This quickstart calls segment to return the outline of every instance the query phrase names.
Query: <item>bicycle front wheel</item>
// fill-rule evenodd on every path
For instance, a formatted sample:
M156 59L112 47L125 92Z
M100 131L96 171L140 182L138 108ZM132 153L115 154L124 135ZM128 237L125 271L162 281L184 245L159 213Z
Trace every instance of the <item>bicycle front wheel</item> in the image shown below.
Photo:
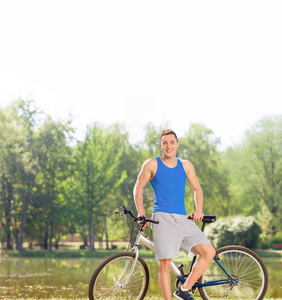
M140 300L145 297L149 283L149 273L147 265L141 257L138 258L135 265L135 253L129 252L120 252L112 255L102 261L93 274L90 281L89 290L89 300L104 299L102 300L109 299L113 300L124 299L135 299Z
M207 300L215 298L218 299L254 299L259 300L264 298L268 285L268 272L262 260L256 253L249 249L241 246L237 246L228 246L220 248L216 251L219 262L221 265L236 282L232 284L211 285L199 288L199 291L202 299ZM228 277L224 271L220 268L214 260L213 260L209 267L199 280L199 283L204 284L212 284L211 281L224 280L228 279Z

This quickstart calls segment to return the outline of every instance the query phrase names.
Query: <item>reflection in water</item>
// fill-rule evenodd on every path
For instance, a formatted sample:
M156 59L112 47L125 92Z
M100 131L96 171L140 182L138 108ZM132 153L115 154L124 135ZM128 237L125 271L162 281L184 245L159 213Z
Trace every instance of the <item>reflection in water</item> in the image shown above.
M15 297L15 296L24 298L29 297L35 297L39 298L63 296L76 297L87 297L88 282L93 269L95 269L95 261L91 260L72 260L27 258L8 258L1 260L1 267L0 276L1 282L0 297Z
M56 297L81 298L88 298L88 285L92 274L100 261L93 259L52 259L30 258L1 258L0 261L1 266L0 271L0 300L7 297L14 298L25 298L29 297L40 298ZM282 297L282 285L281 281L282 269L282 262L278 260L268 259L265 261L269 274L269 287L266 297ZM157 277L158 269L158 262L155 260L147 260L150 274L150 284L147 296L154 295L161 295ZM172 289L174 289L175 278L172 274Z

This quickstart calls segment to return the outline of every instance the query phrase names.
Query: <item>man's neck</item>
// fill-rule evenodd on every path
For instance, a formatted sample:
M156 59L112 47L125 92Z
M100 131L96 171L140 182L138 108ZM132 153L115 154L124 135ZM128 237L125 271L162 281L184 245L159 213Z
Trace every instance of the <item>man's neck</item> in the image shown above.
M177 160L176 156L171 157L167 157L164 155L160 158L162 158L162 160L166 165L171 166L176 166L177 164Z

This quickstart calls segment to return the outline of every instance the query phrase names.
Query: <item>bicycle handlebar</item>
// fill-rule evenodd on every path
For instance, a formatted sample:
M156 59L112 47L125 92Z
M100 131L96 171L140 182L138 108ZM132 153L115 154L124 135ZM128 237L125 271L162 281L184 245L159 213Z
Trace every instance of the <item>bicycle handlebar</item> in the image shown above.
M156 224L159 224L159 221L150 219L146 216L142 216L136 217L132 214L131 209L124 207L126 206L121 206L121 207L123 211L122 213L120 212L116 212L116 214L121 214L119 215L126 216L128 213L133 219L133 221L139 224L144 225L149 222ZM203 223L212 223L216 221L216 216L214 215L205 215L202 220ZM188 215L188 219L192 220L193 218L189 216Z
M116 211L116 215L117 213L123 216L126 216L128 213L133 219L133 221L141 225L145 225L148 221L149 222L156 224L159 224L159 221L155 220L153 220L144 215L145 216L142 216L136 217L132 214L131 209L124 207L126 206L121 206L123 213L117 212Z

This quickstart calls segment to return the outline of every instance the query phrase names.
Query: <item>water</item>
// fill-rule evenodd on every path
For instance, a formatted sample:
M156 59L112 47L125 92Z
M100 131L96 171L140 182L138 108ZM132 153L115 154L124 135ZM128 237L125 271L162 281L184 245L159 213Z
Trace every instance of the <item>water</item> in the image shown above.
M59 259L25 258L0 258L0 300L7 297L14 298L26 298L30 297L39 298L88 298L88 286L91 275L100 261L93 259ZM269 273L270 281L269 287L266 297L282 298L282 282L281 278L282 272L282 260L272 259L264 259ZM161 295L157 277L158 267L158 262L155 260L147 260L150 273L150 284L147 296L157 295ZM172 274L172 287L174 284L174 278Z

